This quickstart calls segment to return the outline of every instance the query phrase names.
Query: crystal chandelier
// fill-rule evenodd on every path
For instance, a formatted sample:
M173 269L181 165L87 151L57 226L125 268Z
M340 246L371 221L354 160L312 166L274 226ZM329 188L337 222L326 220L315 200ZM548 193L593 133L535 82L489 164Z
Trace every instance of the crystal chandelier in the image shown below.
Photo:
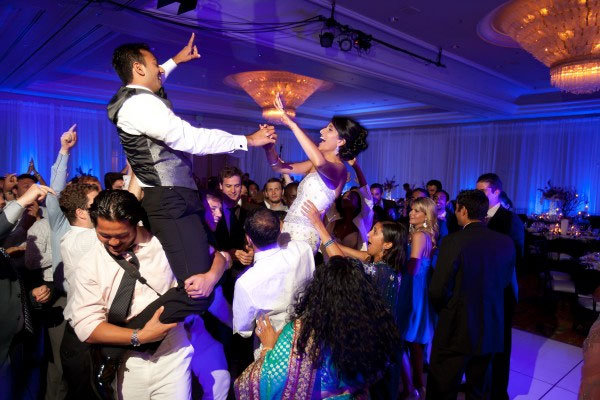
M229 85L235 87L240 87L250 95L254 100L263 110L262 114L264 118L275 123L280 120L282 113L274 108L273 103L276 94L279 93L284 104L286 114L291 117L295 117L297 108L305 102L316 90L330 88L331 84L322 80L309 77L285 71L249 71L230 75L225 78L225 82Z
M524 49L550 68L551 83L562 90L577 94L590 93L600 90L600 0L512 0L500 9L493 24L501 32L511 37Z

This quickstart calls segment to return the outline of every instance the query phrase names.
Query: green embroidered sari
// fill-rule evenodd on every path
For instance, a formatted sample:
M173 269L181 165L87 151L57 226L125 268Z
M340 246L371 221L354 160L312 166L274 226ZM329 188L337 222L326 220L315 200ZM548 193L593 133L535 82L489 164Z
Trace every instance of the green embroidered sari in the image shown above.
M367 398L363 393L364 385L361 381L351 384L343 381L336 372L329 355L325 356L321 368L314 368L312 362L309 358L297 352L296 347L300 324L299 320L287 324L283 329L273 349L267 352L265 356L252 363L236 381L234 385L237 399L250 400L280 400L343 399L363 399Z

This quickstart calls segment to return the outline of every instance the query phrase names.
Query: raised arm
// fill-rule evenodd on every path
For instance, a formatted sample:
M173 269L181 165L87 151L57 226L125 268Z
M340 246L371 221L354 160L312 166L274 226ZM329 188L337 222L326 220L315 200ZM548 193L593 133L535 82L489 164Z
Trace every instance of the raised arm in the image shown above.
M364 187L368 185L367 181L361 168L356 158L354 158L350 160L349 159L348 163L354 170L356 174L359 183L359 187Z
M33 173L33 176L38 180L39 184L46 186L47 185L45 181L39 172L36 170L35 165L33 158L32 158L29 163L29 168L27 173Z
M277 94L274 103L275 108L281 112L282 116L281 118L282 122L290 128L304 151L316 169L326 178L333 182L337 182L338 169L326 159L317 146L295 122L286 114L279 94Z
M302 206L302 210L305 216L308 218L319 234L321 240L325 247L327 253L330 257L338 255L339 256L347 256L356 258L362 261L367 261L369 257L368 253L344 246L334 241L332 237L326 228L321 218L321 214L311 201L307 199Z
M159 98L149 92L131 97L124 103L118 114L117 126L133 136L144 135L163 142L172 149L198 155L229 153L238 150L246 150L250 146L259 147L269 143L275 143L277 137L272 126L262 125L259 130L248 136L233 135L222 130L199 128L193 126L173 113Z
M55 162L51 169L50 187L57 193L60 193L66 185L67 173L67 168L70 150L74 147L77 142L77 125L73 124L68 130L62 134L60 139L61 147L59 153Z
M269 164L274 172L278 173L287 174L295 174L304 175L308 174L313 167L312 161L308 160L303 162L293 163L288 163L281 159L279 155L276 152L274 144L271 143L264 146L263 147Z

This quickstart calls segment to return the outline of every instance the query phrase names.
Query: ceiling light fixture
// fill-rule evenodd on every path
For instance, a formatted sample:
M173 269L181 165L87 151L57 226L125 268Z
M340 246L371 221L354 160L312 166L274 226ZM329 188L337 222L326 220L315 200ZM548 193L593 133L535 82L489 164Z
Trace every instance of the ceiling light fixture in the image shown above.
M551 83L562 90L577 94L590 93L600 90L600 0L513 0L500 8L494 21L494 27L499 31L511 37L524 49L550 68Z
M272 122L279 122L282 115L283 114L274 108L273 103L276 94L279 92L285 108L285 113L291 117L295 117L297 108L301 105L316 91L330 88L332 84L328 82L318 79L285 71L266 71L251 71L238 73L230 75L225 78L225 83L232 87L241 88L248 93L263 110L262 114L264 118Z
M180 5L176 14L180 15L186 12L191 11L196 9L198 0L158 0L157 4L157 8L161 8L176 2L178 2Z

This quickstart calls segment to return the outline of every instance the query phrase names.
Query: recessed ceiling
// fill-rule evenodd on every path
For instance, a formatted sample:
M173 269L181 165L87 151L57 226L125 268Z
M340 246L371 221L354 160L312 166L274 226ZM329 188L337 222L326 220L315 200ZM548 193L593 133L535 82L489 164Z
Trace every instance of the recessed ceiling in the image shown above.
M314 93L298 111L298 118L309 126L317 126L334 113L355 116L370 128L449 123L579 113L594 113L590 103L600 100L600 94L583 97L561 94L549 86L547 69L521 49L498 47L481 39L477 34L477 23L502 2L489 0L474 2L408 2L337 0L336 20L392 44L428 58L435 58L440 47L445 68L438 68L376 43L368 54L344 53L335 45L327 49L320 47L318 36L323 24L317 23L280 32L209 32L197 29L197 42L202 58L181 66L170 76L165 86L177 110L195 114L260 121L262 111L243 91L227 86L222 80L231 73L265 69L287 70L335 83L331 89ZM107 2L28 0L5 0L0 7L0 63L3 67L0 91L33 95L54 96L87 102L106 103L121 84L111 66L112 51L118 45L127 42L147 41L160 61L172 56L186 43L192 29L152 19ZM219 21L221 27L231 28L231 22L286 22L303 20L318 15L329 15L329 2L318 0L288 2L272 0L251 1L247 0L208 1L199 0L196 11L177 17L177 3L159 10L173 22L206 25L206 20ZM156 0L119 0L129 7L156 12Z

